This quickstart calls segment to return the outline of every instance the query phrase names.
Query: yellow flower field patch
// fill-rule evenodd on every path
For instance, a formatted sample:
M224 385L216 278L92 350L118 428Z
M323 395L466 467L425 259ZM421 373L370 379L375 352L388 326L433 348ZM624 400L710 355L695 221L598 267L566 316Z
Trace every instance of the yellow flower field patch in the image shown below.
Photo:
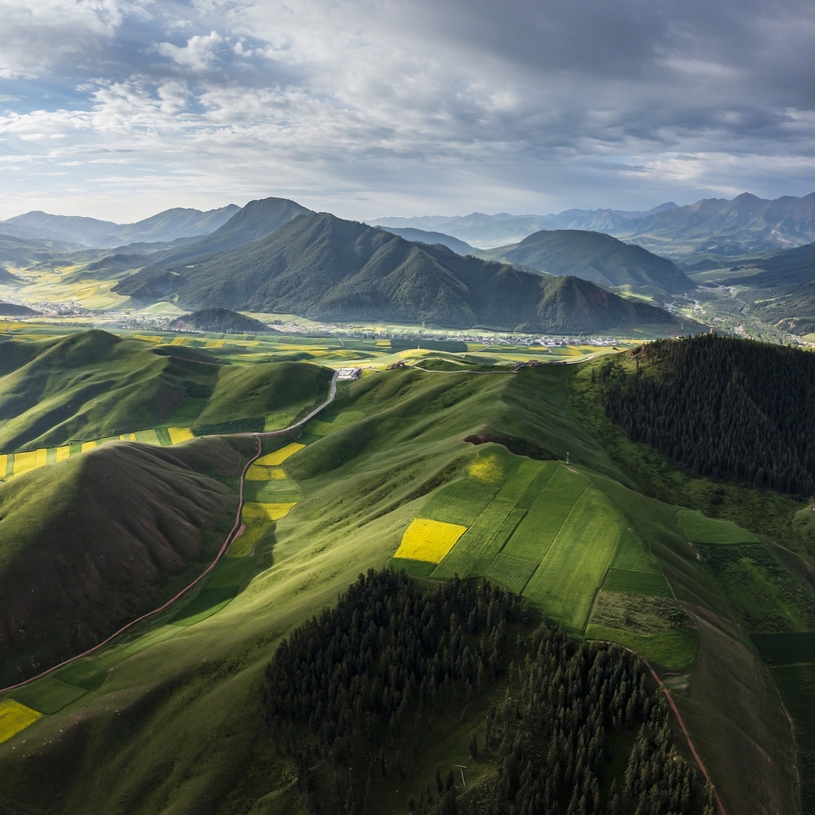
M97 448L97 441L90 441L82 443L81 450L83 453L90 450Z
M57 448L56 449L56 462L64 461L70 457L70 446L62 446Z
M285 471L280 467L275 467L252 464L248 470L246 476L246 480L251 481L285 480L287 477Z
M14 454L13 465L13 473L15 477L35 469L39 466L37 463L37 455L36 451L18 453Z
M470 464L467 469L469 475L480 481L487 483L496 483L502 480L504 475L504 468L501 460L496 454L478 455Z
M299 443L291 443L285 447L257 459L254 465L267 466L275 466L280 465L300 450L304 449L306 445Z
M177 444L188 440L194 438L194 435L188 427L168 427L167 430L172 444Z
M278 520L286 516L296 504L298 502L288 502L286 503L246 503L243 508L242 516L244 520L263 519L274 521Z
M42 714L27 707L11 699L0 701L0 743L7 741L15 735L28 727L42 717Z
M428 519L416 518L412 522L404 534L400 546L395 555L396 558L416 560L433 563L440 563L464 533L468 527Z

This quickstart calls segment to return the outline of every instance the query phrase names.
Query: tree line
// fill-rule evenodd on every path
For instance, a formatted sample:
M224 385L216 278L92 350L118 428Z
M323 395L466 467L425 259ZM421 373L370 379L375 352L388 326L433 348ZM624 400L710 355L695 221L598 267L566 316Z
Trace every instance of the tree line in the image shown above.
M815 492L815 355L796 349L707 334L680 340L661 340L636 348L627 361L610 360L600 371L601 398L608 418L623 428L630 439L647 444L702 475L718 478L735 478L785 493L806 497Z
M336 605L301 626L279 647L264 673L263 708L272 739L297 768L299 789L310 812L367 815L388 802L388 811L425 815L714 815L712 800L704 796L697 772L675 752L667 704L637 657L614 644L576 643L558 627L537 620L525 602L494 584L453 579L438 586L421 586L398 571L370 571L349 588ZM469 708L480 712L468 719L469 745L446 766L428 766L427 744L440 753L433 723L462 721ZM463 770L480 761L487 769L484 782L467 787ZM396 788L413 790L401 798Z

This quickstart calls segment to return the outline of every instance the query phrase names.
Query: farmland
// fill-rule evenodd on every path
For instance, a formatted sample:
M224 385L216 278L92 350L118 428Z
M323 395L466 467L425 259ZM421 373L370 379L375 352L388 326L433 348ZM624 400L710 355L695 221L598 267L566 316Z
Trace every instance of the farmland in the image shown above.
M83 688L81 676L54 675L69 691L51 683L31 683L42 707L75 697L58 712L42 716L0 750L0 794L26 802L33 812L58 803L64 810L159 813L169 806L224 814L235 810L235 800L258 801L256 812L301 812L290 766L274 751L257 716L257 687L271 652L292 628L335 600L360 573L390 563L434 583L446 573L489 578L524 596L536 610L562 621L577 637L616 641L641 652L659 669L681 671L688 691L675 694L731 811L750 811L758 786L769 791L776 811L793 812L790 746L775 735L786 724L772 684L755 666L757 656L735 628L712 641L708 621L731 609L702 547L691 547L677 519L679 508L648 498L572 414L565 389L575 371L567 366L490 376L399 369L366 374L357 382L341 383L332 411L309 423L298 438L264 442L264 456L247 473L245 527L222 560L193 593L86 661L99 685ZM186 404L181 413L191 424L169 423L170 412L153 426L154 452L172 458L182 454L192 467L202 467L216 441L198 438L170 449L170 427L189 427L195 435L199 404ZM466 746L484 711L468 709L463 722L451 721L444 739L428 732L428 748L444 762L468 765ZM740 694L728 694L707 678L723 643L739 653ZM222 337L231 364L266 365L271 357L234 343ZM75 455L0 485L2 491L82 461ZM239 420L277 424L297 414L268 401L268 413ZM750 712L760 708L779 728L754 733ZM126 441L94 447L88 458L133 445L128 429ZM715 697L715 722L694 714ZM728 754L741 756L738 779L728 775ZM325 350L318 344L299 342L297 354ZM82 766L95 766L91 788L82 780ZM684 611L687 603L705 613L703 620ZM227 422L226 412L212 415L210 425ZM515 444L540 458L508 451ZM407 353L382 346L374 354ZM488 440L476 445L463 440L479 435ZM414 560L404 555L431 557L441 562ZM714 547L736 553L740 544Z

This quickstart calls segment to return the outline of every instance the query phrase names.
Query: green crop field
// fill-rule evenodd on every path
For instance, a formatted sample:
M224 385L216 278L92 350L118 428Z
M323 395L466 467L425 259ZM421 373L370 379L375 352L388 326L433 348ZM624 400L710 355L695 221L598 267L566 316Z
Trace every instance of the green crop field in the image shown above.
M108 672L89 659L81 659L56 672L54 676L64 682L89 691L98 689L105 682Z
M499 531L514 508L514 504L496 499L488 505L457 542L433 573L433 577L438 578L452 577L457 574L463 576L474 574L473 568L482 553Z
M566 522L524 590L524 596L545 612L547 616L561 623L570 631L582 631L596 591L601 584L616 550L622 531L620 517L602 493L592 488L586 490L576 502Z
M500 553L520 523L526 515L526 510L515 508L509 514L499 529L483 548L470 569L469 576L485 576L496 555Z
M485 577L506 586L513 592L520 594L538 567L535 563L510 557L503 554L497 554L486 571Z
M612 565L614 569L648 573L662 575L662 568L657 559L653 554L649 545L643 536L630 528L624 531Z
M514 473L504 484L499 491L496 497L500 500L506 501L516 504L523 498L525 494L542 472L548 471L550 476L554 474L556 467L552 464L525 459L520 464Z
M684 533L693 543L724 544L734 544L754 542L758 541L757 536L747 530L741 528L731 521L713 519L694 511L684 510L678 514L679 522Z
M251 573L255 565L252 557L223 557L207 578L206 585L207 589L232 588L238 588L244 583Z
M610 568L602 587L604 591L625 593L648 596L664 597L668 598L673 596L670 588L663 575L660 575Z
M31 686L21 688L12 693L12 698L32 709L47 715L53 715L84 696L88 690L62 681L53 676L47 676Z
M470 479L455 482L437 493L426 503L421 512L422 517L465 526L471 526L492 500L496 492L494 487Z
M539 562L545 557L550 547L569 517L587 486L585 479L561 466L551 478L545 488L540 492L526 515L506 545L504 553L512 557Z

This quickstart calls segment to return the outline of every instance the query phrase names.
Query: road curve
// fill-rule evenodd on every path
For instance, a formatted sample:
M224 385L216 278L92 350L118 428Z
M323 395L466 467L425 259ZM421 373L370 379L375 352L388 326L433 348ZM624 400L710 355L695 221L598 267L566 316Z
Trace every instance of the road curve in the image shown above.
M221 438L225 436L252 437L256 440L256 452L245 464L241 472L239 487L239 500L234 524L220 548L214 560L190 583L170 599L159 607L142 615L124 626L95 646L19 683L0 689L0 694L17 689L96 652L139 623L162 612L192 589L212 571L227 551L241 529L241 517L244 504L244 494L245 478L249 468L262 454L262 439L285 435L303 426L333 402L336 395L338 373L334 372L332 379L328 398L305 417L283 429L277 431L233 434L223 434L219 436L209 436L204 438Z

